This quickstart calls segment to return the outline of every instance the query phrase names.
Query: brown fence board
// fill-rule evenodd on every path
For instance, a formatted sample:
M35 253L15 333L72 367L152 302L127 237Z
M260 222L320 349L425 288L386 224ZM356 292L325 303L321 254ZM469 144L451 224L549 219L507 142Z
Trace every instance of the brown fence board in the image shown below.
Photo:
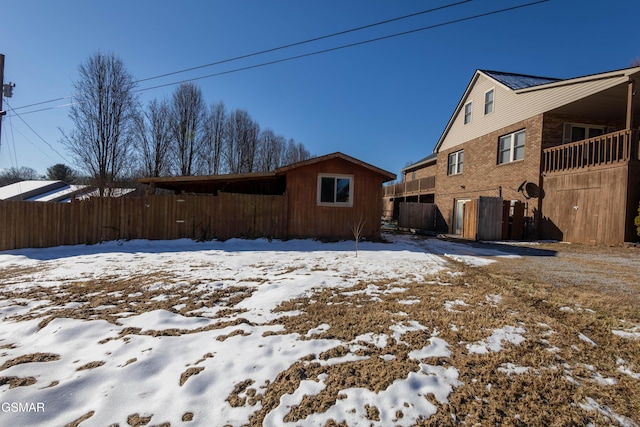
M408 228L429 231L435 231L435 224L437 208L435 204L429 203L422 203L404 202L399 204L399 211L398 226L402 228Z
M14 201L0 201L0 250L34 247L80 244L93 244L103 241L123 239L165 239L188 238L203 240L216 238L225 240L234 237L254 238L258 237L287 238L287 196L271 196L222 193L218 196L152 196L141 198L97 198L69 203L53 203Z
M477 240L478 218L478 199L474 199L469 201L463 205L463 217L462 236L464 239Z

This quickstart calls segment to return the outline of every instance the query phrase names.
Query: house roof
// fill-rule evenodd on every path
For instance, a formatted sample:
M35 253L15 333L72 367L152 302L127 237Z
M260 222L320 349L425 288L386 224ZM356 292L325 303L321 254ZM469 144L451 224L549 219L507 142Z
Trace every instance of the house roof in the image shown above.
M579 92L573 90L573 97L567 97L565 104L590 96L607 89L608 85L595 85L591 88L587 88L588 84L595 82L612 81L611 85L619 84L619 79L627 79L634 75L640 73L640 67L634 67L611 71L567 79L552 78L496 71L476 70L472 78L451 117L437 143L432 153L437 153L444 141L480 76L484 76L492 80L518 95L561 88L567 86L584 85L585 89ZM544 103L537 104L541 109L540 113L561 107L557 105L545 107Z
M79 199L86 199L99 196L99 191L88 185L76 185L68 184L63 181L30 180L26 180L2 187L0 187L0 200L25 201L52 202L70 202L72 198ZM120 188L109 188L109 197L121 197L134 191L136 189Z
M276 194L279 190L284 191L284 177L289 171L332 159L339 158L368 169L384 177L384 182L396 179L396 175L339 152L334 153L287 165L270 172L259 172L235 174L230 174L199 176L159 177L151 177L138 179L139 183L154 185L159 188L174 190L183 190L187 192L208 193L215 193L219 191L236 192L244 192L249 188L257 188L262 189L261 193L270 194Z
M36 201L49 202L69 201L72 196L85 190L89 186L71 185L59 180L27 180L0 187L0 200Z
M426 166L430 164L435 164L437 160L437 153L433 153L415 163L414 163L407 166L400 171L403 173L409 172L411 171Z
M53 190L64 186L63 181L48 181L26 180L0 187L0 200L24 200L35 195Z
M522 89L554 82L562 80L557 78L542 77L520 74L496 71L484 70L478 70L481 72L506 86L511 89L514 90Z

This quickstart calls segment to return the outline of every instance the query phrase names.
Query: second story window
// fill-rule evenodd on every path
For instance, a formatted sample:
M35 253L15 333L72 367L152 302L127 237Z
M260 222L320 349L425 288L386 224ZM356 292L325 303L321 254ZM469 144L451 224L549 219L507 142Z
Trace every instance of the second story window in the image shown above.
M485 96L484 113L485 115L489 114L493 112L494 104L494 90L492 89L486 92L485 91Z
M524 150L526 135L525 130L521 130L516 132L500 137L498 151L498 164L502 164L524 159Z
M472 117L472 102L468 102L470 103L465 104L464 109L464 123L465 125L471 123Z
M448 175L453 175L462 173L463 169L463 160L464 154L462 150L449 154L448 161Z

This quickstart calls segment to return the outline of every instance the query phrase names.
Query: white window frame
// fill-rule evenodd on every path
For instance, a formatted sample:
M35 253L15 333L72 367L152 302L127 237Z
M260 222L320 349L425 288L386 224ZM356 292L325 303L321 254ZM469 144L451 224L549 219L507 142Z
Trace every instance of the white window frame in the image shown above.
M488 115L492 113L493 113L495 105L495 88L490 88L492 89L487 90L484 95L484 115ZM491 98L490 102L487 102L487 95L490 94L491 92ZM490 111L487 111L488 107L489 105L490 107Z
M353 207L354 183L354 175L324 173L319 173L317 180L317 206L338 207ZM336 201L337 191L337 185L338 179L345 179L349 180L349 187L348 202L340 202ZM322 184L323 178L334 178L333 198L333 202L322 201Z
M522 157L523 158L516 159L514 158L515 150L516 135L520 134L524 134L524 142L522 145L523 148L526 147L526 129L522 129L509 134L504 135L499 138L498 145L498 164L506 164L511 163L515 161L519 161L524 160L524 151ZM510 138L509 148L505 150L501 150L501 141L506 138ZM505 161L502 161L502 152L509 152L509 159Z
M463 173L464 155L464 150L459 150L448 155L447 175L451 176L452 175L457 175ZM452 169L453 166L453 171Z
M464 105L463 110L463 121L464 125L470 124L472 121L473 116L472 112L473 108L473 101L469 101Z

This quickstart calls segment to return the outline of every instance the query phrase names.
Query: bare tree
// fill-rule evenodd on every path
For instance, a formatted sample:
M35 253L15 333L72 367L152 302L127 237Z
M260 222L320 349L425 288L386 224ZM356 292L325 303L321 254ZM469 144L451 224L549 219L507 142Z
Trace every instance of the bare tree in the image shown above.
M226 134L226 125L227 115L226 108L223 102L212 104L208 111L204 124L204 134L201 159L203 164L203 169L206 174L220 174L223 169L222 157Z
M259 125L249 115L245 110L236 109L230 114L227 121L227 133L226 156L228 169L229 173L245 173L254 171L254 164L256 157L257 144L259 131Z
M105 188L116 180L125 168L130 160L133 126L138 105L136 97L133 92L135 85L133 78L126 70L121 60L113 54L105 54L98 51L79 67L80 79L74 83L74 103L71 107L69 115L76 128L67 134L63 131L62 143L70 150L79 166L95 179L101 195L105 194Z
M153 99L149 103L143 114L138 115L136 123L137 148L140 156L142 172L145 176L157 177L169 174L170 170L170 166L169 151L172 139L170 116L170 109L168 101Z
M310 159L312 156L310 152L306 149L302 143L296 143L292 138L288 142L283 158L282 165L287 165Z
M171 121L173 140L173 152L176 162L176 168L179 175L191 175L195 172L195 168L199 151L199 147L202 137L202 126L206 112L206 106L204 102L201 90L193 83L187 82L180 85L173 94L173 102L171 106Z
M256 171L266 172L274 170L279 167L286 147L286 140L282 135L277 135L270 129L265 129L260 133L259 137L256 162Z
M0 171L0 187L3 186L26 180L36 180L40 178L36 170L32 168L23 166L18 168L14 167Z
M362 237L362 235L367 219L361 215L359 221L350 225L350 228L354 237L355 241L355 246L356 258L358 255L358 244Z

